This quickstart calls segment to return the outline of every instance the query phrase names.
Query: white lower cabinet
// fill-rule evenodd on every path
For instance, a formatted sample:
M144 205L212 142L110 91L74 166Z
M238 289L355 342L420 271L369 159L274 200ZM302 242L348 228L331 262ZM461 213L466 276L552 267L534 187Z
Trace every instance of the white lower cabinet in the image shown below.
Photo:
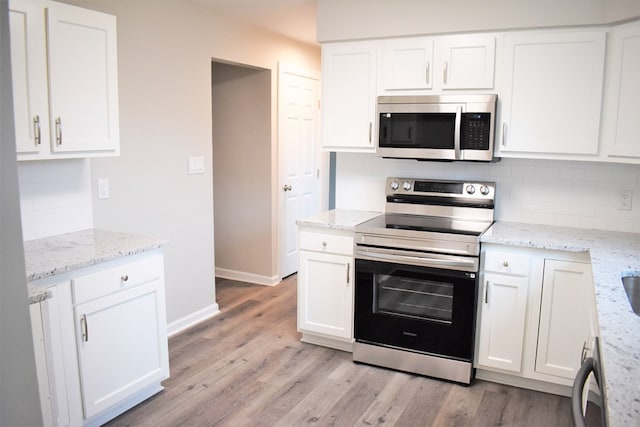
M544 374L552 375L573 380L580 366L581 347L594 335L594 306L591 265L587 263L560 261L553 259L545 259L542 294L540 309L540 319L536 357L535 371Z
M50 419L50 425L100 425L162 390L161 381L169 377L167 333L164 288L163 255L155 251L76 271L68 276L68 280L47 288L53 294L41 306L46 368L38 370L39 383L47 383L49 394L42 406L45 420ZM34 326L34 338L38 329Z
M575 375L580 366L580 356L584 342L594 336L596 328L594 291L588 254L483 244L482 252L482 265L480 294L478 300L478 318L476 338L476 359L477 377L528 388L568 395Z
M304 341L350 351L353 340L353 297L354 266L353 251L354 240L353 233L341 232L333 230L319 231L301 230L299 234L300 251L299 256L298 289L298 329L303 335L302 340Z

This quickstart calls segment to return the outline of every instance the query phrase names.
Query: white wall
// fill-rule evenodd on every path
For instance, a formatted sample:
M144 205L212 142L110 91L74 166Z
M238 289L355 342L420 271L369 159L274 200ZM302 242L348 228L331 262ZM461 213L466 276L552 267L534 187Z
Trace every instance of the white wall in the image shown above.
M496 163L487 164L448 162L420 162L412 160L381 159L372 154L339 153L337 157L336 186L336 208L384 211L385 178L389 176L465 180L485 180L497 183L496 220L546 224L596 229L640 232L640 166L597 163L512 159L503 159ZM619 190L632 190L634 198L631 211L617 210Z
M608 23L640 16L640 0L564 0L560 1L548 0L487 0L483 1L467 0L458 0L454 3L445 1L387 0L321 0L317 4L318 24L318 40L322 42L329 41L410 35L541 27L599 24Z
M93 224L91 174L89 161L85 159L72 159L68 160L32 161L18 163L23 236L24 240L31 240L76 231L92 228Z
M279 61L319 71L319 48L297 43L287 39L247 27L188 2L177 0L140 1L122 0L67 0L66 2L116 15L118 24L118 42L121 157L91 160L94 227L150 235L168 239L169 243L165 250L165 261L168 322L172 323L201 312L211 310L215 305L212 146L211 59L250 65L271 70L271 93L277 93L277 66ZM97 178L109 178L111 186L111 199L97 201L95 191ZM205 174L189 175L187 171L188 156L204 156ZM276 120L277 100L274 96L271 108L272 113L271 140L276 141L277 124ZM276 212L272 212L272 233L277 233ZM277 147L272 143L271 160L275 159ZM277 195L277 187L271 189L272 201ZM274 210L278 204L271 202Z
M14 134L8 18L8 1L0 0L0 350L0 426L33 426L42 425L34 356L34 352L27 301L28 301L20 217L19 195Z

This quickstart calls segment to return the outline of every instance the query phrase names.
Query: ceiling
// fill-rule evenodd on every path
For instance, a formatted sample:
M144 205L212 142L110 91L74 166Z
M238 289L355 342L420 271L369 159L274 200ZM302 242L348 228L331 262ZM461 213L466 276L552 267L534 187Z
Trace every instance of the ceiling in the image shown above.
M251 24L305 43L316 44L316 0L189 0L223 15Z

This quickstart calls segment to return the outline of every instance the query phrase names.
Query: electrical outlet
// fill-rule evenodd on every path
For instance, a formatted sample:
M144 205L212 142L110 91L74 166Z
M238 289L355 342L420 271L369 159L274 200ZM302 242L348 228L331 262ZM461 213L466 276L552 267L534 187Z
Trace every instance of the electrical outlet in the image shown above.
M108 199L110 196L109 180L105 178L100 178L102 179L98 179L98 184L97 182L98 190L98 199Z
M632 208L632 191L630 190L620 190L618 193L618 205L617 209L620 210L631 210Z

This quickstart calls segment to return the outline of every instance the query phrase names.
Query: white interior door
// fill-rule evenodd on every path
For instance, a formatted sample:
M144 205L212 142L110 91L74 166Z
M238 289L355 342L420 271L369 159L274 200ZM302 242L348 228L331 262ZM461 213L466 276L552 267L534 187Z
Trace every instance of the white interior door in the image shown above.
M279 199L281 208L279 215L280 241L279 245L281 278L298 271L298 249L296 220L319 212L321 205L319 130L319 110L320 86L319 74L281 66L279 72L279 90L278 94L279 116L279 135L278 139L279 161Z

